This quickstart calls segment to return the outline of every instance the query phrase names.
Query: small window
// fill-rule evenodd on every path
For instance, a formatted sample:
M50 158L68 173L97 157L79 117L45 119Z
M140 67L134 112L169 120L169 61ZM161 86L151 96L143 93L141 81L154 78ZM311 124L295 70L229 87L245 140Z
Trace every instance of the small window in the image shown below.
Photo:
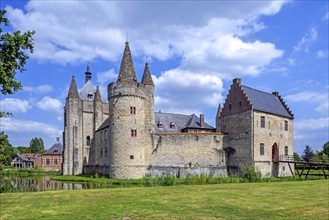
M137 137L137 130L135 129L131 129L131 137Z
M88 99L92 99L93 95L94 94L90 93L87 95Z
M285 156L288 156L288 146L285 146Z
M87 136L86 141L86 145L89 146L90 146L90 136Z
M100 155L101 159L103 156L103 148L101 148Z
M239 106L242 107L242 101L239 101Z
M288 121L285 121L284 124L285 131L288 131Z
M54 158L54 165L58 165L58 159L56 158Z
M130 155L130 159L134 159L134 156L132 155Z
M173 122L170 123L170 128L173 129L175 128L175 126Z
M107 147L103 148L105 149L105 157L107 157Z
M136 107L130 107L130 113L134 115L136 114Z
M260 125L261 128L265 128L265 117L263 116L261 116L261 120Z
M231 111L232 107L232 104L229 104L229 108Z
M264 143L260 143L260 155L265 155Z
M46 165L50 165L50 159L48 158L46 158Z
M160 120L158 123L158 128L163 128L163 124Z

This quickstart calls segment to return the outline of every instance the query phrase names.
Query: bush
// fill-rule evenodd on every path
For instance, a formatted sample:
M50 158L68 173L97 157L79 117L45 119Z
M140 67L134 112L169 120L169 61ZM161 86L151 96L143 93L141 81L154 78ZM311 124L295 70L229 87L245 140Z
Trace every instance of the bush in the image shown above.
M247 165L243 166L241 171L242 177L248 180L248 182L256 182L260 180L261 178L261 173L255 166L251 165Z

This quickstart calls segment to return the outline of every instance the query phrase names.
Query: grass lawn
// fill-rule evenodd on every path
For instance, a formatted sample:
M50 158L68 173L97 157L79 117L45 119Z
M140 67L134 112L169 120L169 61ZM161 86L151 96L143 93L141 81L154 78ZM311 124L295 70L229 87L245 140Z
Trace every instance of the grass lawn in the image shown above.
M127 217L134 219L329 219L329 180L318 180L317 181L254 183L205 185L183 185L167 187L139 187L104 189L68 191L53 191L26 193L8 193L0 194L0 200L1 204L0 211L1 220L11 219L116 219Z

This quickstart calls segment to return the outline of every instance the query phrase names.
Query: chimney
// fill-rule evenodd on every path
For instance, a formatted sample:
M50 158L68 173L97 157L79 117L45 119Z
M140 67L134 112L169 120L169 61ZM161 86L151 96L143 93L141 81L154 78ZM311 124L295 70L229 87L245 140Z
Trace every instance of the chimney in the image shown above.
M240 78L236 78L233 80L233 84L236 84L241 85L241 79Z
M204 128L204 114L200 114L200 127L203 128Z
M277 97L279 97L279 92L273 92L271 93Z
M60 143L60 137L56 137L56 143Z

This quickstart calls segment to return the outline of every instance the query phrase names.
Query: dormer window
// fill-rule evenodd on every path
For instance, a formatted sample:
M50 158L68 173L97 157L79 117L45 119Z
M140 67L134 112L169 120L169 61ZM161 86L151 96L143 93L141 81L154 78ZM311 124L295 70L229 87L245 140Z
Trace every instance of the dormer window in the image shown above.
M163 128L163 123L160 121L159 121L157 126L159 127L157 128Z
M94 94L90 93L87 95L88 99L92 99L93 95Z
M173 122L170 123L170 128L173 129L175 128L175 126Z

